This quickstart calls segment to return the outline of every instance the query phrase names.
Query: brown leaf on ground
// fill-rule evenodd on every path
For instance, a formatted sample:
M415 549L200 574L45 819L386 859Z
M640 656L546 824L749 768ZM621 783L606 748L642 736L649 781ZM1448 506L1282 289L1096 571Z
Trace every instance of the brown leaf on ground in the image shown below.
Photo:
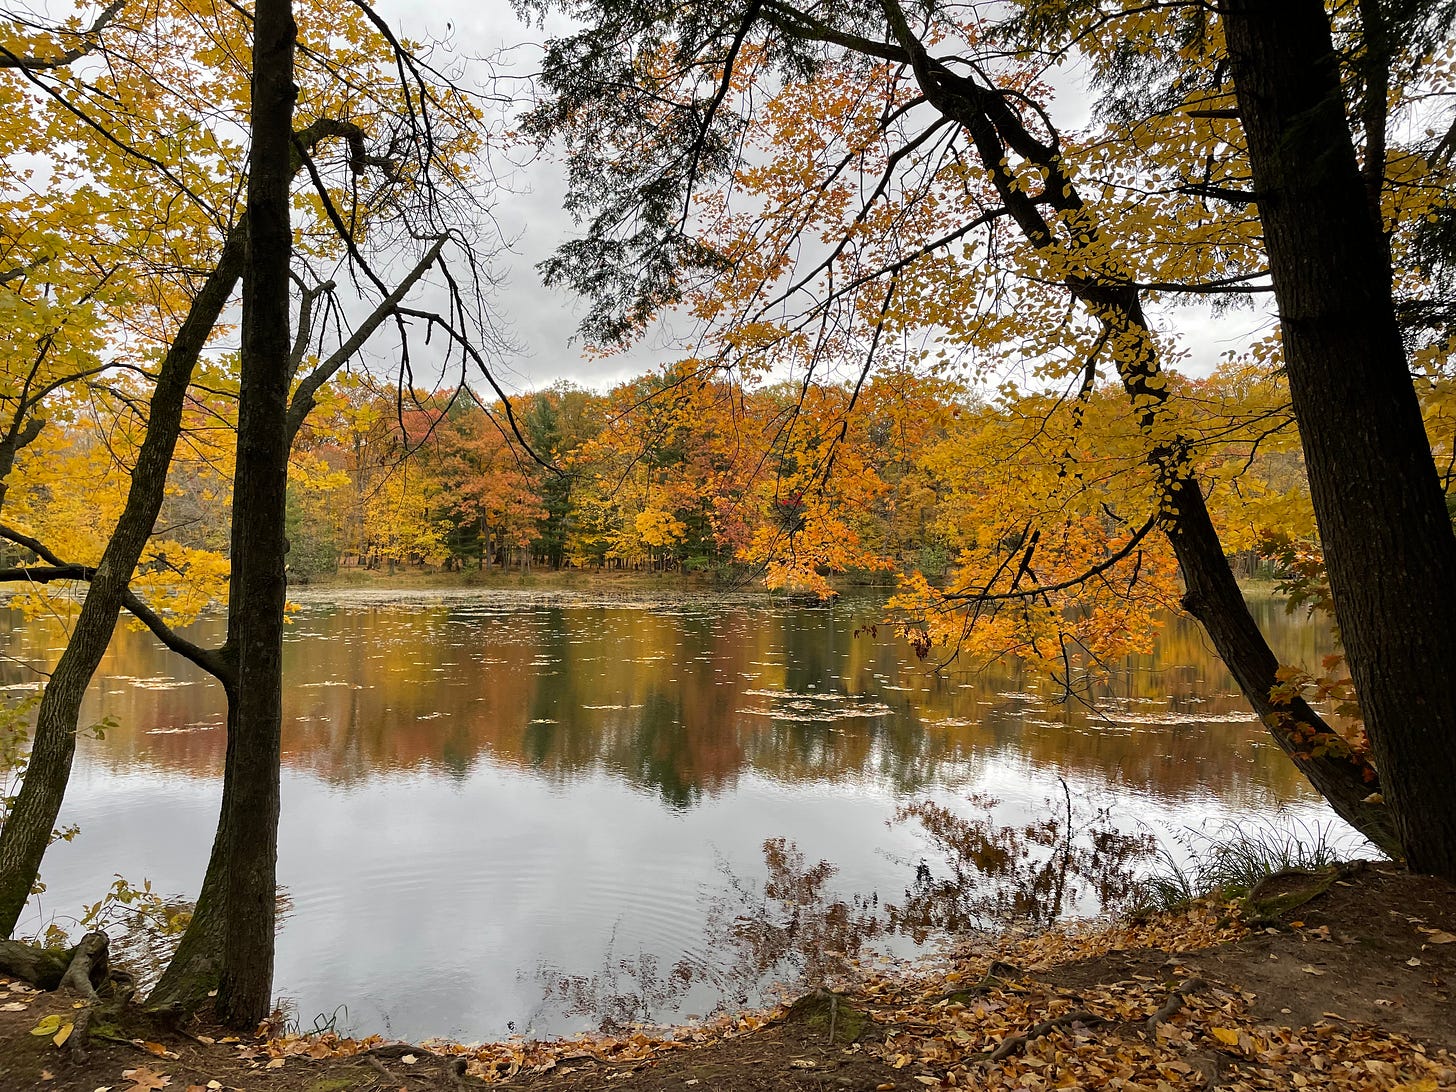
M122 1077L131 1081L132 1085L123 1092L155 1092L164 1088L172 1082L170 1076L156 1072L147 1066L123 1071Z

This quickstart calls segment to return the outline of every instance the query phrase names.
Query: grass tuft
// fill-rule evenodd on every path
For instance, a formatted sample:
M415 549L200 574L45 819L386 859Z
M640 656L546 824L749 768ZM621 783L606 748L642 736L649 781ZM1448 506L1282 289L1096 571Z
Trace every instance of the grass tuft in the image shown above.
M1268 876L1287 870L1315 871L1348 861L1355 852L1373 852L1330 822L1284 819L1249 821L1226 820L1209 828L1186 828L1172 834L1172 846L1161 840L1155 852L1155 868L1143 881L1143 905L1150 909L1171 910L1205 898L1228 900L1242 897Z

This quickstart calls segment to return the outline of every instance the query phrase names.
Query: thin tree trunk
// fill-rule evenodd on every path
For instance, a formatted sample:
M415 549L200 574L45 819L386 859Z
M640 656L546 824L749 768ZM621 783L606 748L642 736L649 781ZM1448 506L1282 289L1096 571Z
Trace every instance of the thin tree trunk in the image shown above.
M28 767L19 795L0 834L0 934L10 936L28 899L62 804L73 760L79 711L84 693L110 641L125 592L161 507L168 469L180 429L183 404L194 366L235 286L244 264L246 215L228 236L217 266L193 302L177 336L163 360L149 406L148 427L133 471L126 504L94 574L66 647L46 687L37 715Z
M290 366L290 285L291 239L289 192L292 169L293 56L296 33L290 0L259 0L255 7L248 207L250 212L249 261L244 277L238 439L234 489L229 629L237 634L238 689L228 758L234 774L231 796L220 829L227 866L223 954L216 1007L220 1019L235 1028L250 1029L267 1015L271 1002L276 904L276 870L279 805L283 613L285 600L287 425Z
M234 767L234 750L236 711L235 685L223 679L227 697L227 741L222 796L218 823L201 889L187 928L177 948L147 1001L148 1008L170 1008L185 1012L193 1011L205 1003L209 993L217 988L221 976L227 891L231 876L228 868L229 830L228 821L232 805L234 777L228 774ZM231 649L224 645L224 655L230 658Z
M1227 41L1281 321L1284 359L1340 631L1388 803L1411 869L1456 878L1456 543L1397 326L1388 253L1353 148L1328 19L1320 0L1267 3L1232 0L1224 7Z

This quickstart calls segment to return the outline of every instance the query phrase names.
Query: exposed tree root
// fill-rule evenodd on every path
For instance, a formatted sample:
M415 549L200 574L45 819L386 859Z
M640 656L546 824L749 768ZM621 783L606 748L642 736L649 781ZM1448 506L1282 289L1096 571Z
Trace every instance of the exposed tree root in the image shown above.
M1194 977L1186 980L1173 990L1160 1008L1149 1017L1146 1025L1148 1037L1155 1040L1158 1025L1168 1020L1181 1009L1187 996L1207 988L1207 984L1202 978Z
M117 1015L133 999L134 983L129 973L111 968L109 961L109 938L104 932L94 931L86 934L76 946L65 950L55 950L16 941L0 941L0 970L46 992L63 991L81 999L85 1003L77 1012L67 1042L73 1062L83 1062L92 1026L99 1015Z
M1105 1024L1109 1022L1104 1018L1085 1010L1074 1010L1035 1025L1026 1032L1003 1040L986 1058L987 1063L998 1062L1023 1049L1031 1042L1056 1030L1080 1024L1089 1027Z
M1264 878L1251 889L1243 900L1245 920L1251 928L1275 927L1286 931L1289 927L1283 916L1327 892L1333 884L1351 874L1352 869L1338 865L1314 871L1296 868L1280 870Z
M951 1001L962 1001L979 996L996 989L1019 989L1012 980L1023 974L1020 969L1004 961L994 959L980 981L968 986L959 986L940 995L938 1000Z
M49 992L58 988L65 977L82 945L77 945L69 949L51 949L19 941L5 940L0 942L0 971L13 977L22 980L39 989Z
M109 937L103 932L95 931L85 935L75 949L70 963L58 987L83 999L87 1004L78 1012L68 1041L72 1058L78 1064L83 1061L90 1028L101 1000L96 988L96 982L106 980L109 969Z

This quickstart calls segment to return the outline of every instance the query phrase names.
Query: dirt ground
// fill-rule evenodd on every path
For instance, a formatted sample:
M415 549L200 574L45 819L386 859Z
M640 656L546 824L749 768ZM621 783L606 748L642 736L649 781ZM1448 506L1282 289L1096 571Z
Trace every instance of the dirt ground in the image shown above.
M74 1018L76 1001L0 980L0 1090L222 1092L384 1092L496 1087L544 1092L609 1088L651 1092L940 1088L1233 1089L1352 1088L1426 1092L1456 1086L1456 1017L1450 999L1456 976L1456 888L1384 865L1364 865L1335 875L1278 879L1246 907L1206 906L1154 919L1061 930L1031 938L973 945L934 973L876 978L840 995L820 992L776 1012L744 1015L717 1027L543 1043L407 1044L283 1036L237 1039L204 1025L110 1029L113 1039L91 1037L80 1062L52 1034Z

